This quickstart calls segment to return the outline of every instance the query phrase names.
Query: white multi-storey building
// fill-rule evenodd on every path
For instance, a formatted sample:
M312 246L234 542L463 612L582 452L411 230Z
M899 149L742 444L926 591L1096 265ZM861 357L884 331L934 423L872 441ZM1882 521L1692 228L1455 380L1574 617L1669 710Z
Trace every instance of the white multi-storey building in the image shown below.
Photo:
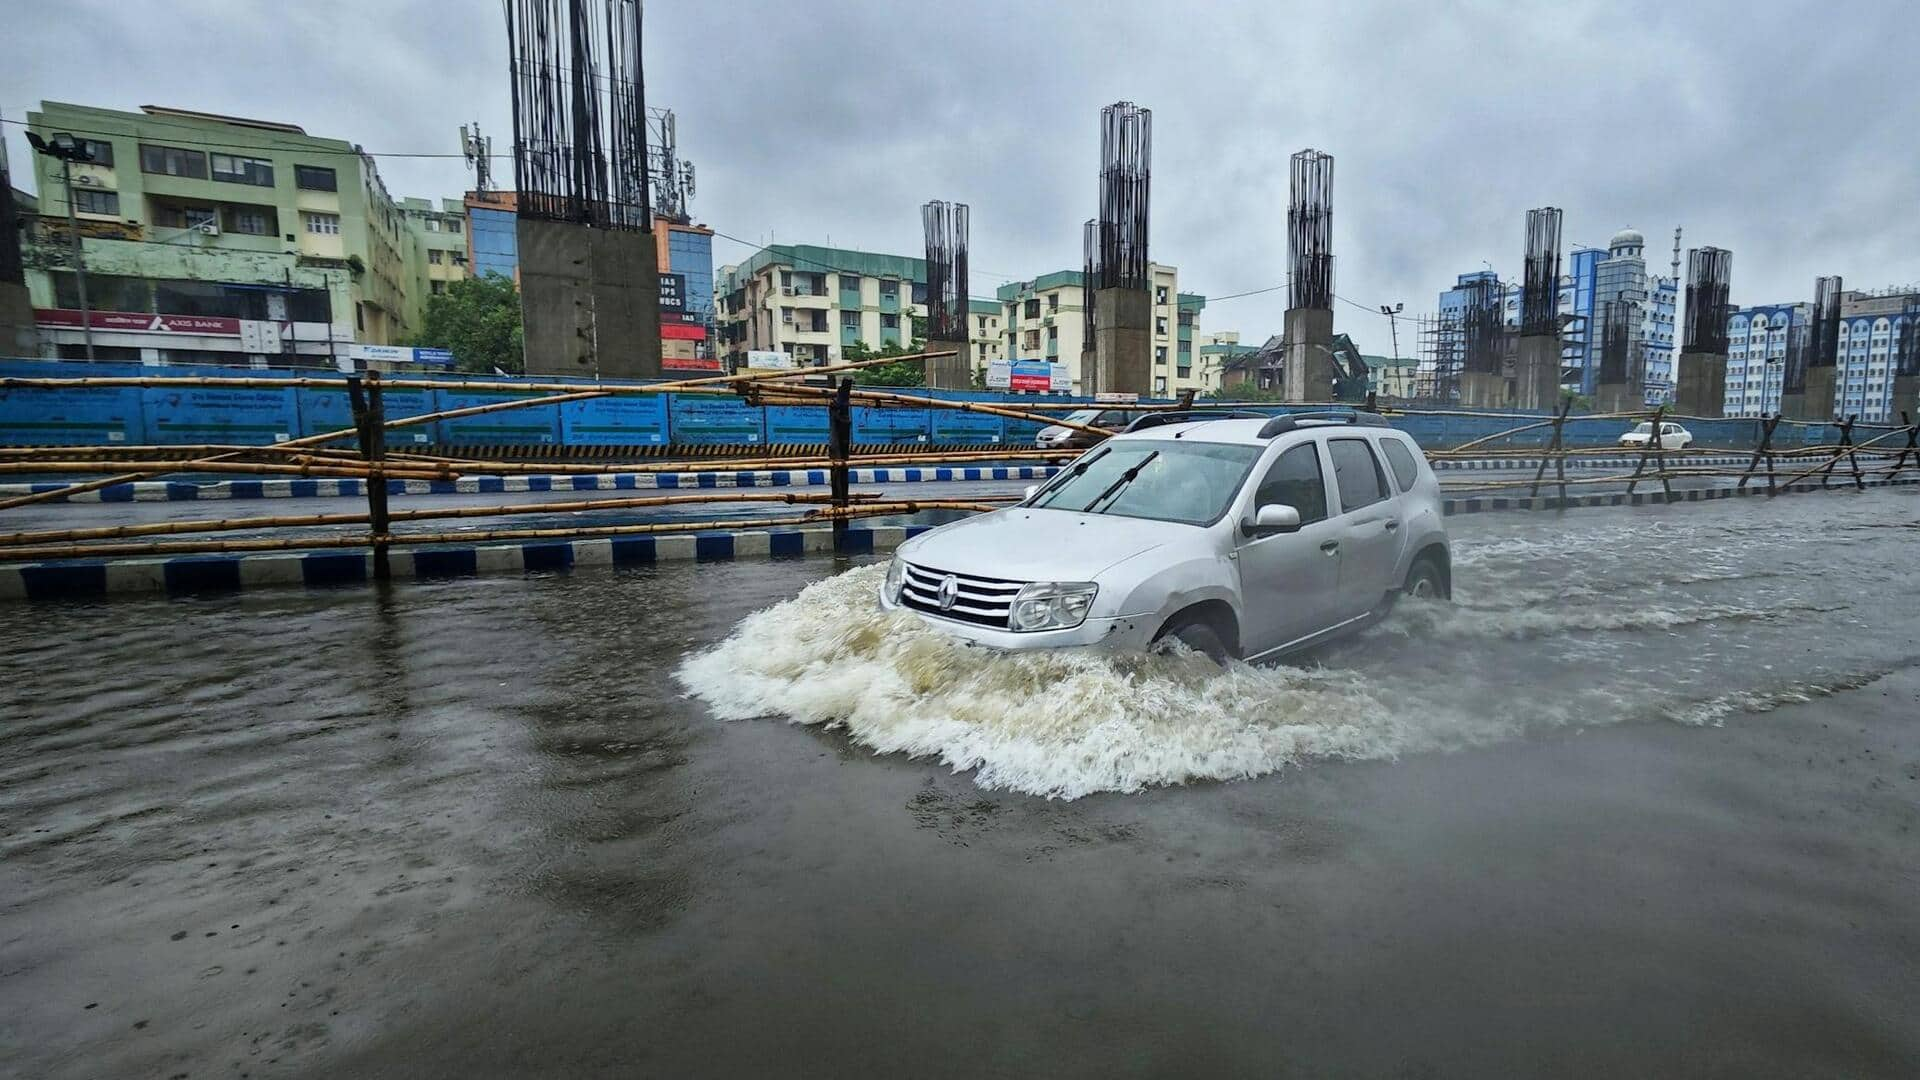
M1833 417L1856 416L1867 422L1896 421L1892 404L1893 380L1903 328L1920 306L1920 294L1899 290L1879 295L1847 293L1842 296ZM1724 411L1726 416L1763 416L1780 411L1786 355L1794 327L1805 327L1812 317L1810 303L1767 305L1737 309L1729 318L1729 353Z
M1083 272L1070 269L999 287L997 295L1003 306L1007 359L1045 360L1068 365L1077 394L1085 389L1080 361L1085 347L1085 313L1092 296L1082 285ZM1152 394L1171 394L1187 389L1203 391L1209 387L1201 365L1196 363L1200 313L1207 303L1204 295L1179 293L1176 268L1152 262L1149 266L1152 296Z

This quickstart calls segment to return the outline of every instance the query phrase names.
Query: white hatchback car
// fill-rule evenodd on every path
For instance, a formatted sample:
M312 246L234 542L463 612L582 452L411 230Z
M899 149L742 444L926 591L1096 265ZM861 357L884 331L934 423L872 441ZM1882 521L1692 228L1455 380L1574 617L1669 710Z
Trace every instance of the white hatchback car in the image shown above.
M1146 417L1089 452L1014 507L955 522L913 538L897 549L880 594L882 608L914 610L928 625L980 644L1011 650L1096 645L1138 649L1172 637L1212 657L1264 658L1315 645L1380 616L1400 593L1443 599L1451 593L1450 556L1439 483L1415 442L1373 414L1316 413L1253 419L1217 419L1200 412Z
M1690 431L1680 424L1662 421L1659 449L1676 450L1692 447L1694 439ZM1619 437L1618 446L1639 449L1648 446L1653 436L1653 422L1643 422Z

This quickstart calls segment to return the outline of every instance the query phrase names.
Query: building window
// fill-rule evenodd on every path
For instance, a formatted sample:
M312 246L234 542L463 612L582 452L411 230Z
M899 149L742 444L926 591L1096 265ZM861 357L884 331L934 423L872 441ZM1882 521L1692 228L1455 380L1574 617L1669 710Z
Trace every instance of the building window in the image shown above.
M211 155L211 179L218 181L270 187L274 185L274 173L272 163L267 160L217 153Z
M1040 310L1039 306L1040 302L1038 298L1031 298L1025 301L1024 310L1024 317L1028 319L1038 318L1040 314Z
M296 187L303 190L324 191L337 191L337 179L335 170L329 168L295 164L294 169L295 183Z
M1168 303L1168 288L1165 286L1156 286L1155 291L1155 304L1163 306Z
M114 165L113 147L111 143L90 139L76 137L68 133L57 133L72 139L75 147L86 154L85 160L93 164L110 167Z
M200 151L153 145L140 144L141 170L146 173L201 179L207 178L206 155Z
M431 217L425 218L425 227L427 232L441 232L441 223L439 219Z
M446 283L444 280L434 280L430 282L430 290L433 295L441 295L445 293Z
M277 215L263 208L247 207L226 207L224 228L228 231L242 234L267 236L277 233Z
M790 307L782 307L780 310L783 324L791 325L794 321L794 309Z
M119 216L119 200L117 192L80 188L75 188L72 192L73 204L75 213Z
M306 233L322 235L338 235L340 231L340 219L338 214L308 212L303 215Z
M896 314L881 314L881 325L883 329L899 329L899 316Z
M1158 366L1165 366L1167 362L1167 349L1163 346L1155 347L1154 358L1154 363Z
M428 252L428 260L431 265L441 265L443 262L443 251L435 249Z
M445 221L446 229L448 233L457 235L462 233L462 221L458 218L450 218Z
M1168 332L1168 320L1164 317L1156 317L1155 324L1155 336L1166 337Z
M155 203L153 207L154 223L160 227L183 229L200 228L218 223L218 215L212 206L186 206L174 204Z
M468 261L467 255L463 252L454 252L452 255L452 263L457 266L464 267L467 265Z
M1057 311L1059 307L1059 292L1054 292L1047 295L1047 306L1049 311Z

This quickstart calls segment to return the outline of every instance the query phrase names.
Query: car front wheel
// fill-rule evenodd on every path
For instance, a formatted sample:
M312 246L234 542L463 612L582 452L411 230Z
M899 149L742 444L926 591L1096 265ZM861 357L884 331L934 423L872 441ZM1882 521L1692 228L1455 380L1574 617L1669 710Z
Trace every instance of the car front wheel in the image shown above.
M1425 601L1448 600L1444 579L1437 565L1431 559L1421 558L1411 567L1402 589L1402 595Z
M1209 624L1203 621L1190 621L1164 631L1157 640L1156 644L1176 639L1192 651L1206 656L1223 667L1229 658L1228 649L1216 630Z

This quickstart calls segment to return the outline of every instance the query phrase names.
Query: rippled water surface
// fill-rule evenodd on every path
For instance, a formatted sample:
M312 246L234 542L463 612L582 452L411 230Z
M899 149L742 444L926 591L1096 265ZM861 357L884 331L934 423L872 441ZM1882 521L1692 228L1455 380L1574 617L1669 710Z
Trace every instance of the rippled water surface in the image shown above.
M1915 1075L1920 814L1920 678L1920 499L1891 491L1627 511L1455 519L1458 605L1418 608L1295 665L1213 672L1192 658L991 657L872 612L876 567L824 560L746 562L375 588L0 607L0 1074L25 1076L1121 1074L1480 1075L1542 1074Z

